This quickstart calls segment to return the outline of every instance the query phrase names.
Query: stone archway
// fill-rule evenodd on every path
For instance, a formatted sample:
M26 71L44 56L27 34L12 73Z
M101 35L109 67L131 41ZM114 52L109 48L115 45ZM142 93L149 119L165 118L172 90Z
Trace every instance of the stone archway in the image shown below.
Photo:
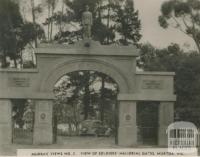
M123 94L124 93L128 93L130 90L130 85L127 78L126 77L120 69L109 63L96 59L76 59L78 60L74 60L57 64L51 69L50 69L41 82L40 89L40 91L45 92L51 93L53 91L53 87L56 82L63 76L68 73L85 70L90 71L95 71L103 73L107 75L113 79L117 84L119 88L119 93ZM44 104L46 103L48 107L44 110L44 112L40 113L41 115L45 112L47 113L44 114L52 113L52 109L48 106L49 104L52 105L52 104L51 100L47 100L46 102L42 102L38 105L36 104L38 112L42 110L41 108L44 108ZM39 144L46 140L38 138L38 134L42 134L41 129L37 129L37 127L36 126L35 131L40 133L34 133L37 134L34 139L37 139L33 142L36 144ZM136 115L136 103L134 103L133 113L135 117ZM121 126L119 130L124 130L128 129L123 126ZM130 129L136 133L136 127L133 127ZM47 130L51 130L49 126L45 129L43 125L43 129L46 130L45 133ZM130 116L129 122L129 124L133 116L131 116L130 117L131 113L130 114L126 116ZM51 139L52 135L50 132L49 135L48 140ZM123 140L119 140L119 144L123 145L123 143L120 143ZM134 120L131 122L135 124L133 125L136 125ZM137 137L136 136L135 134L133 138ZM132 140L128 143L133 142L133 140ZM127 105L123 105L124 108ZM49 125L53 125L50 122ZM46 143L50 143L47 140ZM129 103L128 107L131 104ZM36 115L36 117L38 116L40 115ZM36 119L36 123L38 122ZM121 137L119 136L119 138L123 138ZM136 144L135 142L134 145Z
M137 132L136 117L137 101L160 101L159 112L159 145L167 145L167 137L165 131L167 127L173 120L173 103L176 99L174 92L173 82L174 72L136 72L136 57L138 56L138 52L136 48L132 46L104 46L92 41L87 41L90 43L90 47L85 47L85 41L81 41L76 44L71 46L52 44L48 44L40 45L36 52L37 64L37 69L0 69L0 128L0 143L5 144L10 143L11 135L11 131L6 131L4 129L11 130L11 124L10 99L16 98L33 99L36 101L36 108L34 132L34 144L52 144L52 107L54 96L52 90L56 81L65 74L73 71L84 70L92 70L104 73L114 79L118 85L120 92L118 96L119 110L119 124L118 135L119 145L130 147L137 145Z
M94 68L90 68L93 70L88 70L88 67L83 69L72 71L63 73L62 77L57 77L61 75L55 75L57 79L53 79L58 81L54 84L54 93L57 103L53 103L59 105L62 109L66 111L65 116L61 116L63 112L58 111L56 106L54 104L54 117L59 117L57 121L57 118L55 118L54 124L60 124L58 125L54 125L54 141L63 143L63 135L69 137L64 139L68 139L76 135L75 141L76 145L82 148L85 147L76 140L85 141L85 142L89 139L92 141L100 139L104 139L104 144L107 145L113 144L111 145L117 144L117 125L118 119L117 100L117 96L119 92L119 87L116 81L111 77L104 73L94 70ZM99 123L94 127L98 126L102 129L97 129L97 133L91 126L95 123ZM63 99L64 96L67 100L67 97L72 101L68 102L60 103ZM70 115L73 120L66 120L66 115ZM84 131L81 126L83 125L90 129L85 131ZM77 111L75 115L74 112L67 112L69 108L65 108L70 105L70 111ZM77 85L72 84L75 82L82 85L76 89ZM106 135L106 131L111 130L109 136ZM62 98L58 96L60 92L63 93ZM75 94L67 91L71 91L72 88ZM107 94L102 94L102 91L106 91ZM96 137L102 137L100 138L89 137L92 135ZM71 97L75 98L75 101L71 100ZM85 108L89 108L89 112L85 110ZM86 96L89 101L85 101ZM85 88L88 90L85 93ZM61 130L62 127L66 129ZM86 138L83 136L87 136ZM81 76L83 77L76 77Z
M43 78L40 88L41 86L40 91L52 91L53 87L52 85L54 85L61 77L67 73L78 71L86 70L91 71L95 71L103 73L107 75L113 79L118 84L120 93L128 93L130 89L130 86L127 78L123 74L120 69L119 69L111 64L100 60L94 59L81 59L79 60L74 60L67 62L61 63L57 65L49 71L49 73Z

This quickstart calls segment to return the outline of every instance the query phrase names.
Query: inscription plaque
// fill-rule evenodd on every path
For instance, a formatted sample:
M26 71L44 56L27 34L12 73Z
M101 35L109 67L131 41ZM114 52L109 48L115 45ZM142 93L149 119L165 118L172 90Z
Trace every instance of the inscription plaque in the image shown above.
M142 85L142 89L160 89L158 90L163 89L163 80L143 80Z
M30 78L16 77L11 77L13 78L8 78L8 85L12 87L29 87L30 85Z

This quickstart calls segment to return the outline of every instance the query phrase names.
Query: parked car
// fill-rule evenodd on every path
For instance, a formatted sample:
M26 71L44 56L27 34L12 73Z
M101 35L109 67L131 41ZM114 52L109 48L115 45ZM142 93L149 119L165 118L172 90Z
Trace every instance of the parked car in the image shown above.
M109 127L103 126L102 122L99 120L85 120L81 123L81 127L79 135L80 134L82 136L88 135L95 136L107 136L110 134L108 133L111 129Z

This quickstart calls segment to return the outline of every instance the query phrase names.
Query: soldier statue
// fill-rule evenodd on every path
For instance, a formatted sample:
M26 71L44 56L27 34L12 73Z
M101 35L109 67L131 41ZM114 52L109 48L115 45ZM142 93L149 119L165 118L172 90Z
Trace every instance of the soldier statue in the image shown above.
M83 38L86 39L90 39L91 37L91 28L93 23L93 19L92 14L89 10L89 6L87 4L86 6L86 10L83 12L82 17L83 32Z

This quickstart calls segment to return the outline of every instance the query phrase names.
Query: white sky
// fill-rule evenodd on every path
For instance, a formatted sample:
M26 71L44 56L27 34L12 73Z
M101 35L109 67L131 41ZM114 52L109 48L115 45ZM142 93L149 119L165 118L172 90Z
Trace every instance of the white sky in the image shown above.
M160 47L165 47L169 45L171 43L177 43L181 45L182 46L189 44L190 44L189 50L190 49L196 49L196 48L191 39L181 32L175 29L171 28L166 30L159 26L158 19L159 14L160 16L160 8L163 2L167 0L134 0L135 5L135 9L138 9L139 11L139 16L141 20L142 28L142 32L141 32L143 36L141 42L149 42L155 46Z
M141 42L145 43L148 42L155 46L160 48L168 46L171 43L177 43L179 44L186 49L196 49L195 45L193 44L194 42L188 37L184 34L178 30L172 28L168 29L163 29L163 28L159 26L158 19L159 14L160 16L160 8L162 3L168 0L134 0L135 8L135 9L139 10L139 17L141 21L142 27L141 33L143 36L141 40ZM39 21L45 22L44 21L44 17L46 13L44 11L42 16L41 14L38 20ZM23 0L19 0L20 2L25 1ZM38 1L42 1L40 0L35 0Z

